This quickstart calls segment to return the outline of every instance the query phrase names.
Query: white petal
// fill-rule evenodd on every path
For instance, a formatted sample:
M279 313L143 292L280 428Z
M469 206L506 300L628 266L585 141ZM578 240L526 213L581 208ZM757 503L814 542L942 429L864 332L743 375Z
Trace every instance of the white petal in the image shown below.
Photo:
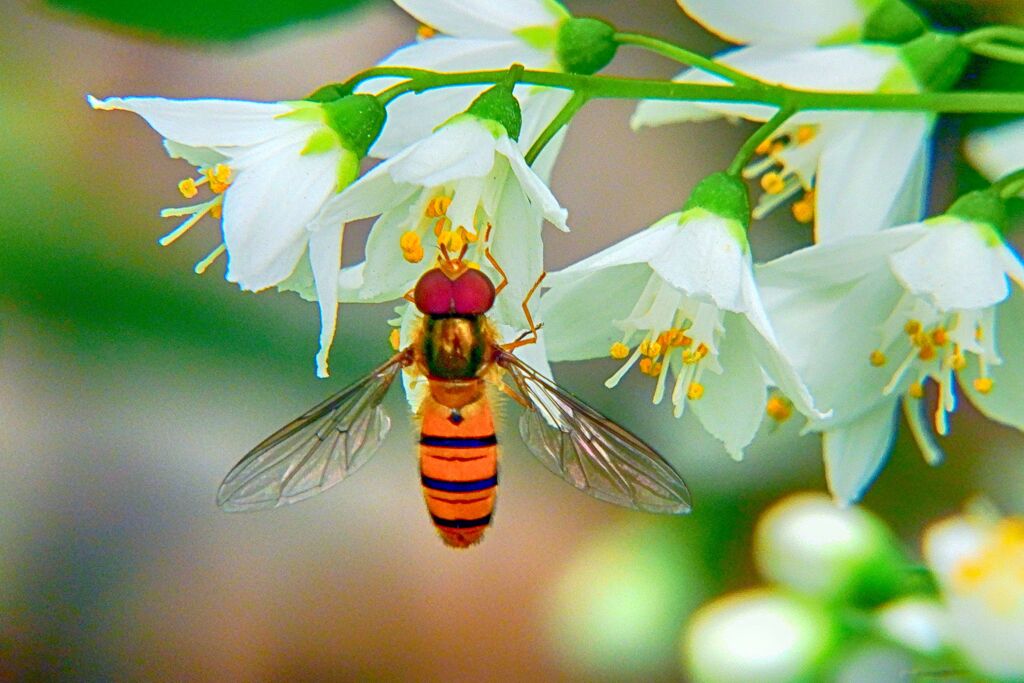
M767 390L761 370L749 346L742 317L735 314L726 314L724 321L724 333L718 348L718 361L722 368L722 373L704 372L700 380L704 387L704 395L698 400L688 402L690 407L708 432L723 442L727 451L736 460L741 459L743 450L753 439L764 417L767 398Z
M272 145L266 145L268 157L242 166L225 194L223 213L223 232L229 258L227 280L238 283L242 288L256 291L280 282L292 273L308 239L307 226L317 214L335 187L337 180L338 153L301 155L293 144L283 144L275 150Z
M531 87L525 90L526 98L520 99L522 111L522 125L518 142L520 150L525 154L543 131L561 110L571 97L572 93L567 90ZM545 163L540 160L553 148L558 149L567 127L563 127L557 137L548 142L542 155L535 160L532 169L546 181L550 178L550 169L545 173L541 169ZM553 164L555 158L551 157L546 163Z
M967 136L965 143L965 153L969 161L989 180L995 180L1024 166L1024 118L991 128L974 132Z
M164 145L169 157L173 159L180 158L197 167L212 167L218 163L226 162L229 157L212 149L200 147L193 147L170 140L165 139Z
M894 435L896 399L890 398L859 418L824 432L823 437L823 453L829 489L839 503L848 504L858 501L880 470L889 451Z
M408 230L412 220L411 216L417 205L414 199L410 199L384 212L373 225L367 239L366 250L367 257L363 271L364 286L359 294L362 301L385 301L402 297L416 282L419 277L428 267L429 260L435 257L431 245L424 244L425 258L418 263L410 263L404 257L399 245L401 235Z
M425 377L415 371L415 366L411 366L411 371L402 371L402 378L403 386L412 414L419 414L420 407L429 390L429 383ZM406 348L411 344L416 330L420 327L422 316L414 305L409 303L395 310L401 312L400 335L400 348Z
M544 182L526 163L518 147L508 137L500 137L497 142L496 150L507 158L522 190L534 211L539 213L556 227L564 232L568 232L570 228L566 224L567 210L563 208Z
M690 296L714 303L718 308L733 312L745 312L745 304L742 294L743 277L750 277L751 266L749 255L728 229L726 220L711 214L695 218L692 214L684 213L679 228L660 250L651 255L649 262L652 268L672 286Z
M940 521L927 529L923 541L923 550L925 559L942 584L949 585L958 566L967 559L979 556L989 540L986 527L961 516L957 516Z
M428 187L439 185L466 177L483 177L493 169L496 141L490 130L472 116L444 126L429 137L417 143L406 152L393 158L388 170L395 182L412 184Z
M855 235L873 232L889 227L894 205L909 181L920 174L920 167L924 160L921 149L926 146L934 119L932 115L909 113L875 113L847 117L842 134L833 134L820 157L816 183L816 214L815 237L817 242L826 242Z
M310 261L319 304L321 320L320 347L316 357L317 373L320 377L328 377L328 356L335 333L338 303L338 282L341 263L341 252L344 227L339 228L325 228L312 233L310 237L309 247Z
M890 268L908 291L927 300L941 310L987 308L1005 299L1009 293L1007 278L1001 264L998 246L989 246L974 225L958 219L941 219L932 223L926 234L915 243L889 257Z
M396 160L391 159L381 163L339 193L330 197L315 220L315 229L329 225L337 226L349 222L377 215L391 207L403 202L420 189L414 185L396 183L389 173L389 165Z
M550 68L552 55L531 48L519 40L478 40L438 37L400 49L381 62L381 66L407 66L442 72L454 72L506 68L515 62L532 69ZM371 149L371 155L377 157L391 157L429 134L438 126L457 114L464 111L487 86L469 86L433 89L419 94L404 94L388 104L387 123L381 135ZM359 86L357 92L378 92L397 83L399 79L370 79ZM521 86L516 89L516 95L526 112L531 86Z
M543 270L543 245L541 237L542 221L531 208L514 175L510 173L506 176L496 212L491 244L492 255L508 276L508 284L498 296L493 311L495 319L519 329L527 329L528 325L522 310L522 303L527 293ZM530 304L533 311L538 310L539 292L535 292ZM498 274L487 269L494 278Z
M622 340L623 331L613 323L628 316L651 275L650 269L644 264L635 264L592 271L586 274L564 280L562 284L547 291L541 299L540 312L545 324L549 357L553 361L576 360L607 357L613 343Z
M1024 431L1024 292L1015 288L1010 297L996 309L998 318L996 327L997 349L1004 360L1001 365L993 365L988 368L988 376L992 379L993 385L990 393L982 394L976 390L973 383L980 376L976 362L972 361L960 374L961 386L972 402L985 415L991 419Z
M890 638L908 648L928 654L938 654L944 646L948 636L945 632L946 613L941 604L934 599L919 597L906 597L885 605L877 612L878 622L883 632Z
M614 266L638 263L646 263L662 250L672 239L678 228L679 213L669 215L648 228L644 229L592 256L582 260L562 270L548 274L545 284L552 287L575 280L585 274L597 270Z
M210 99L174 100L157 97L113 97L102 100L89 96L89 102L95 109L131 111L141 116L163 137L193 147L252 146L299 128L309 128L311 124L288 118L275 118L293 111L294 107L279 102L265 103L236 100Z
M519 29L537 26L552 26L569 16L559 3L548 0L504 0L498 3L491 0L394 0L398 5L422 23L449 35L470 38L500 38L509 36Z
M824 3L818 0L677 0L685 12L712 32L731 42L765 44L815 44L839 35L859 36L861 26L866 18L865 4L854 0L834 0Z
M338 283L337 300L341 302L357 302L362 301L359 296L359 290L361 290L365 282L364 277L365 261L353 265L342 268L339 274Z

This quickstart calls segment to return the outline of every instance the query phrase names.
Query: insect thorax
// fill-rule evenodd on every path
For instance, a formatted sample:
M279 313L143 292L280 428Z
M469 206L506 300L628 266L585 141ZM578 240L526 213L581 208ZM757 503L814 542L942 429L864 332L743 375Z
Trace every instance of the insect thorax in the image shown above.
M436 316L426 315L423 324L423 356L429 375L441 379L470 379L476 377L486 361L488 342L486 323L481 315L467 316Z

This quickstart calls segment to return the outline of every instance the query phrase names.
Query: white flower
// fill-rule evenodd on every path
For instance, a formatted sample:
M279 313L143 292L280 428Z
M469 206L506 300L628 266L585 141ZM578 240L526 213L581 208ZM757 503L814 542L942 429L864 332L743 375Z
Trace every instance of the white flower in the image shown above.
M341 271L340 294L342 300L385 301L400 298L412 288L421 274L432 266L442 246L453 256L465 249L464 259L482 268L496 284L502 279L485 255L487 249L508 275L508 287L496 301L494 319L520 329L528 327L521 308L522 299L543 270L540 229L544 218L566 231L566 212L528 164L504 127L492 120L465 113L438 129L435 133L375 167L343 193L332 198L315 221L317 229L341 225L350 221L380 215L368 237L365 262Z
M667 216L645 230L593 256L547 277L548 291L540 308L546 321L549 357L552 361L582 359L610 355L627 361L605 384L613 388L633 365L657 379L653 402L663 400L670 369L676 378L668 392L678 418L690 404L701 423L737 460L754 437L766 411L768 383L776 384L801 411L816 416L809 394L780 349L763 308L752 273L751 258L741 222L697 207Z
M776 591L762 589L734 594L704 606L696 612L687 628L683 647L688 670L694 680L710 683L744 683L751 681L766 683L819 679L820 669L839 638L837 625L820 605Z
M259 291L288 279L307 250L320 301L322 322L321 348L316 359L321 376L326 373L327 351L333 338L336 316L335 290L340 263L341 233L336 229L310 231L310 223L327 200L357 177L359 160L383 125L384 111L375 98L364 96L343 98L330 104L305 101L268 103L213 99L173 100L155 97L108 98L100 101L90 96L89 103L96 109L130 111L141 115L165 140L164 145L172 158L182 158L197 167L200 177L184 179L178 186L184 198L193 199L206 184L214 196L195 205L163 210L161 216L187 217L182 224L159 241L166 246L180 237L205 216L222 219L223 244L195 266L201 274L225 249L228 256L227 279L246 290ZM369 126L352 125L358 120Z
M892 440L896 407L902 396L908 422L926 460L937 464L942 455L920 413L925 383L930 379L936 386L934 428L940 435L948 432L948 415L957 407L954 378L980 410L993 419L1024 429L1024 366L1013 361L1024 354L1024 298L1018 289L1011 294L1009 278L1024 284L1024 266L989 223L955 215L956 204L947 215L877 233L801 250L758 268L762 292L781 339L817 401L833 410L832 418L809 425L824 433L823 450L830 489L840 502L856 501L880 470ZM998 327L996 321L998 308L1003 309Z
M444 34L431 37L397 51L381 62L380 66L405 66L444 72L502 69L518 63L529 69L561 71L555 49L559 27L571 15L555 0L508 0L498 3L481 0L395 0L397 4L425 25L422 35ZM401 96L389 104L389 124L371 151L375 157L390 157L430 134L435 127L465 109L487 86L438 89ZM519 86L515 93L523 108L523 130L519 142L526 150L572 94L564 90ZM398 79L371 79L357 88L361 92L378 92L397 83ZM561 138L547 145L549 152L541 157L544 168L552 164Z
M795 115L756 150L760 156L745 168L744 176L759 179L764 192L753 211L756 219L794 199L791 209L798 221L815 223L815 240L821 242L873 231L920 218L923 208L929 151L927 142L935 117L927 113L883 112L872 113L812 111ZM845 0L823 3L773 1L767 6L751 2L684 1L680 4L717 33L755 44L724 53L716 61L767 82L820 91L861 92L916 92L921 90L899 48L880 44L813 46L857 26L864 15L861 3ZM633 129L685 121L703 121L723 116L765 121L776 111L771 106L700 102L641 101L632 120ZM691 68L677 76L678 81L721 84L722 78Z
M967 159L988 179L994 180L1024 167L1024 118L994 127L974 132L967 136L964 148Z
M1018 680L1024 676L1024 537L1024 518L985 519L976 514L949 518L930 527L924 539L924 555L938 581L945 612L937 627L977 670L1001 680Z

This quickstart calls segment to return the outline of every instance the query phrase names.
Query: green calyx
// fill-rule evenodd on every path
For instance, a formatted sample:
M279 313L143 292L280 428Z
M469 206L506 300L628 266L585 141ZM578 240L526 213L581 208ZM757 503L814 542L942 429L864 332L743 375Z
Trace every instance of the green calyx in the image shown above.
M520 106L512 91L512 84L502 83L494 86L485 91L474 100L465 112L482 119L492 120L501 125L510 138L518 140L522 125L522 114Z
M1004 234L1009 224L1008 214L1005 203L998 193L990 189L970 192L957 199L947 211L946 215L951 216L975 223L991 226L998 236Z
M719 172L703 178L695 187L683 208L684 213L697 209L705 211L735 223L744 231L750 226L750 206L747 188L741 180L724 172ZM746 245L746 238L741 231L742 241Z
M615 56L618 45L614 38L615 28L604 21L592 18L574 17L564 21L559 28L556 45L556 54L560 65L565 72L584 75L592 75L607 66Z
M901 0L884 0L868 15L863 28L863 40L870 42L882 42L894 44L902 44L920 36L927 31L928 26L919 13Z
M326 123L338 136L345 148L356 154L358 158L364 157L381 132L386 120L386 109L374 95L356 94L325 102L321 106Z
M952 87L961 77L970 59L970 51L960 43L959 39L954 34L935 32L928 32L904 44L900 49L901 58L913 75L919 86L927 91L945 91Z
M328 102L342 98L352 94L352 88L342 83L326 84L319 88L305 98L308 101L320 103Z

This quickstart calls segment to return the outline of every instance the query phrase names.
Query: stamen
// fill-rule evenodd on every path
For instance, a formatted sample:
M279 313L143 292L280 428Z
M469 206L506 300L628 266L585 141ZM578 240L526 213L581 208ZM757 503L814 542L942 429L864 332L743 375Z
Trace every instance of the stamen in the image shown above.
M872 366L879 367L883 366L887 362L887 358L885 354L880 350L876 350L872 351L869 357L869 361Z
M770 138L766 138L766 139L759 143L755 149L755 153L759 155L764 155L768 154L771 149L772 144L772 140Z
M921 322L915 319L910 319L904 326L904 330L907 335L912 336L916 335L921 331L922 327Z
M198 194L197 183L193 178L185 178L178 183L178 189L182 196L187 199L190 199L194 197Z
M792 414L792 403L787 399L782 396L776 394L771 396L768 400L766 406L766 413L778 423L784 422L790 418Z
M389 335L389 342L392 348L397 351L400 346L400 330L396 328L397 329L392 329Z
M673 414L675 418L679 418L683 415L686 406L686 402L683 398L683 391L684 387L688 387L690 381L694 374L695 366L691 365L686 365L681 372L677 375L672 394L671 399L674 406Z
M977 391L982 394L988 394L993 389L994 383L992 379L987 377L978 377L973 380L972 384Z
M629 353L629 349L623 342L616 342L611 345L609 354L613 358L619 360L625 359Z
M210 265L226 251L226 245L223 242L195 265L194 272L199 275L203 275Z
M912 398L916 399L920 399L924 396L924 392L923 385L919 382L912 383L908 389L908 395Z
M948 335L945 329L941 327L936 327L931 334L931 340L933 344L940 347L946 344L948 340Z
M440 195L431 199L427 204L425 210L425 216L431 218L437 218L445 215L451 204L452 199L444 195Z
M441 216L436 222L433 229L434 235L439 238L443 232L450 228L451 222L446 216Z
M170 245L190 229L215 206L219 205L223 198L219 196L201 204L189 207L171 208L162 210L160 215L163 217L182 216L191 214L188 218L176 228L159 239L158 243L162 246Z
M704 386L698 382L694 381L689 384L687 391L687 398L690 400L698 400L704 395Z
M417 29L416 34L418 38L422 40L426 40L431 38L435 36L437 32L434 28L425 24L421 24Z
M414 263L420 262L424 256L424 252L419 235L414 231L406 231L400 238L400 247L403 253L403 257L409 262Z
M667 373L670 365L667 354L663 363L658 363L659 369L657 381L652 400L654 404L660 404L664 396Z
M763 190L770 194L778 194L785 188L785 182L782 176L776 172L768 172L761 177L760 184Z
M786 181L785 186L777 193L769 193L761 196L757 205L752 212L752 217L758 220L762 219L772 211L789 200L801 191L802 187L800 180L791 175Z
M622 378L635 363L639 358L641 354L639 345L634 351L631 357L604 383L607 388L614 388L620 382Z
M747 165L742 172L742 176L746 179L751 179L756 178L777 165L777 161L770 156L755 161ZM770 149L767 148L763 154L767 154Z
M934 359L936 355L935 347L929 344L928 344L921 347L918 353L919 358L924 361L929 361Z
M882 390L883 395L888 395L892 393L900 381L907 370L916 358L918 353L916 348L912 348L910 352L897 368L890 380Z
M798 144L803 144L813 139L816 135L817 130L815 126L805 124L798 127L795 136Z
M796 221L802 224L808 224L813 221L815 214L815 209L813 193L809 192L801 199L794 203L791 207L791 211L793 216Z
M217 203L212 206L209 211L210 217L218 220L221 219L223 211L223 203Z
M218 194L223 193L230 186L232 173L231 168L227 165L222 163L218 163L211 169L205 171L207 177L212 191Z

